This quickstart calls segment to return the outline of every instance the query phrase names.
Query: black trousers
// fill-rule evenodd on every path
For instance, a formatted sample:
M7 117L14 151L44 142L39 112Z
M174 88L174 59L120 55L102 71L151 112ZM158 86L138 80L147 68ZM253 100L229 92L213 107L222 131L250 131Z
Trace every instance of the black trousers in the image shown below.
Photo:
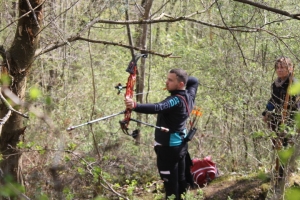
M169 196L174 195L176 200L181 200L181 194L184 194L186 192L187 184L185 176L186 171L185 158L187 154L188 145L185 141L182 145L174 147L164 146L155 146L155 150L157 157L157 165L160 176L164 183L165 190L166 194L166 200Z

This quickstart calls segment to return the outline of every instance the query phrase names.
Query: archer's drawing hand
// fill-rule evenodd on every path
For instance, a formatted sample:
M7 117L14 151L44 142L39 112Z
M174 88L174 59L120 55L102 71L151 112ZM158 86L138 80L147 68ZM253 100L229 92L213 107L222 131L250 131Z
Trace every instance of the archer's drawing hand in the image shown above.
M133 101L134 100L128 97L126 97L124 101L125 101L125 104L127 109L131 109L131 110L135 108L136 107L136 103Z

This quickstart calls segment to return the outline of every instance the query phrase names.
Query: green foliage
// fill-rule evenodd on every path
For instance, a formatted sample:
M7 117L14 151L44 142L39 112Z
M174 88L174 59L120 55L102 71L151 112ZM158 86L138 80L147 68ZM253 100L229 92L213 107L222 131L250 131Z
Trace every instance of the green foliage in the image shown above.
M3 197L16 197L20 194L25 192L25 190L24 186L21 185L12 181L12 177L6 175L5 180L6 183L0 186L0 196Z
M280 161L284 164L282 165L286 165L293 154L295 150L294 147L290 147L286 149L282 149L278 151L278 155L280 159Z
M284 195L284 199L287 200L298 200L300 195L300 188L298 187L289 187L291 188L287 188Z
M31 99L36 100L42 96L42 92L36 87L32 87L29 92L29 95Z
M173 193L172 195L167 197L167 200L175 200L176 198L176 197Z
M267 133L261 130L259 130L257 131L252 133L251 136L254 138L261 138L265 136L266 134Z
M93 177L93 182L96 183L99 181L101 174L102 171L100 167L96 166L92 168L94 169L92 171Z
M67 200L71 200L74 199L74 195L72 191L70 191L72 190L66 187L63 189L63 194L65 195L65 199Z
M67 146L68 150L72 151L76 149L75 148L78 146L74 143L68 143Z
M36 145L35 148L40 154L44 154L46 151L42 146Z
M126 26L100 22L90 27L89 24L96 18L117 21L126 19L124 11L128 9L130 20L139 20L142 9L131 4L127 7L123 1L104 1L102 5L98 5L99 1L80 1L73 5L71 1L45 2L44 7L45 23L42 30L39 48L46 49L57 44L59 48L36 57L32 67L28 72L28 85L24 101L34 108L38 108L40 113L29 111L29 119L23 122L27 127L24 139L17 144L17 148L30 150L24 158L26 179L36 170L44 174L38 181L52 180L46 169L50 163L61 161L70 171L63 172L58 176L73 180L71 176L81 175L63 191L67 198L81 199L72 190L79 184L88 184L87 190L97 193L99 188L98 181L102 177L113 184L119 183L118 191L125 185L130 185L126 195L131 195L135 184L144 185L158 179L155 161L155 154L151 145L153 141L153 129L142 126L142 134L140 146L136 146L133 141L120 131L118 123L124 116L118 116L89 126L81 127L71 132L64 132L67 127L124 110L124 91L119 96L113 86L119 83L125 84L128 76L125 70L131 58L130 50L117 45L103 45L102 41L124 45L128 45ZM144 96L144 102L154 103L161 100L169 94L163 90L168 69L178 67L186 69L190 75L198 77L200 84L195 104L203 108L204 114L199 123L199 133L190 144L190 152L193 157L202 157L211 154L224 174L234 171L257 171L257 164L269 167L271 147L269 139L276 135L270 132L261 121L261 113L270 95L270 85L272 81L274 59L283 54L292 58L296 63L299 53L299 28L297 20L289 20L285 17L238 2L230 1L218 1L220 8L208 1L192 1L154 1L152 9L152 19L157 18L164 13L170 13L171 17L163 18L168 19L191 16L191 21L180 21L148 24L147 49L160 54L172 53L172 57L164 58L150 54L146 61L145 71L140 70L140 75L145 72L146 77L141 85L145 86L144 92L151 91ZM17 28L15 23L9 24L17 18L17 8L13 6L16 1L0 1L0 29L7 27L1 33L0 43L9 51ZM295 1L265 1L268 6L294 12L297 5ZM100 43L74 41L65 46L60 46L62 41L67 40L77 34L80 29L82 36ZM138 47L140 43L139 37L141 28L140 24L130 24L134 45ZM293 150L287 149L279 153L282 161L287 162ZM2 84L11 85L12 77L1 74ZM156 116L143 115L142 119L155 125ZM299 82L291 87L290 94L298 94L300 90ZM36 181L33 177L29 194L34 194ZM157 199L164 197L159 184L156 195ZM49 189L42 184L36 186L41 188L41 194ZM300 129L300 115L296 115L297 124ZM97 149L102 159L98 161ZM261 178L266 179L265 174L261 173ZM294 134L295 130L285 129ZM49 200L53 194L49 191ZM136 124L130 123L132 129ZM68 155L65 150L72 151Z
M47 96L45 99L45 104L47 105L51 105L52 104L52 100L51 97Z
M297 112L295 117L296 125L297 129L300 129L300 114L298 113Z
M200 188L198 189L197 189L196 193L191 192L193 191L188 191L184 196L183 194L183 199L190 200L203 200L204 198L204 193L202 189Z
M9 75L5 74L1 74L1 80L0 78L1 82L0 80L1 84L2 85L10 85L11 83L11 77Z
M300 93L300 82L297 82L293 84L292 85L289 91L289 94L294 95L296 95Z
M258 178L263 182L267 182L269 179L269 175L267 174L263 171L259 171L257 175L257 179Z
M83 176L84 174L85 176L85 170L83 168L79 167L78 166L77 170L79 174Z
M127 194L131 197L134 195L134 191L135 191L137 185L137 181L135 180L130 180L132 181L126 180L126 182L128 186L126 190Z

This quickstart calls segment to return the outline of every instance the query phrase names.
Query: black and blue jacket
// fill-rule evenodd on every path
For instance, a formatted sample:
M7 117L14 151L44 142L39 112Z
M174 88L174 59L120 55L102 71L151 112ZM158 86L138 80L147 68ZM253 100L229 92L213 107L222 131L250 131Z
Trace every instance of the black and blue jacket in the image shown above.
M189 77L185 90L179 90L171 91L169 96L164 100L158 103L150 104L137 104L133 111L148 114L157 114L157 120L156 125L160 127L164 127L169 129L169 132L164 132L159 129L155 129L155 141L161 145L166 146L179 146L183 141L186 135L186 122L189 116L189 112L191 112L193 108L198 86L199 84L198 79L194 77ZM186 105L186 104L188 105L188 110ZM184 102L183 97L185 100Z
M272 82L271 90L272 92L271 97L268 102L265 109L262 114L264 116L269 113L271 114L270 119L272 124L278 125L281 123L284 104L289 84L289 79L286 79L282 84L281 86L276 86L275 81L273 84ZM294 120L295 114L298 110L299 112L300 104L299 106L298 96L292 96L291 94L289 101L287 109L288 113L287 114L287 125L291 125L294 124ZM294 80L293 78L293 82L296 82L295 78Z

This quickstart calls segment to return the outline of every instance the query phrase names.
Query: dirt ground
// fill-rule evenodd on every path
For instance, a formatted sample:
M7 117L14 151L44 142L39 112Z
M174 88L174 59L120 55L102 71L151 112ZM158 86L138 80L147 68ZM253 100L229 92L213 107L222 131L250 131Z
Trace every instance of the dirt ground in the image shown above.
M215 180L202 189L204 196L203 200L264 200L269 200L280 199L280 191L278 191L278 186L276 190L273 183L272 184L270 175L257 174L255 175L230 175L223 177L216 178ZM300 173L292 173L289 177L287 182L282 183L290 186L291 188L296 187L297 189L297 193L294 193L291 199L300 199Z
M249 175L241 174L231 174L227 175L221 176L215 179L210 183L204 187L200 188L196 188L188 191L186 200L271 200L280 199L275 192L275 188L271 187L271 176L267 174L247 174ZM163 199L164 190L160 190L161 198L157 198L157 190L152 190L152 192L146 194L142 191L138 199L148 200L159 199ZM291 186L295 186L299 188L299 193L300 195L300 174L295 174L290 177L288 185ZM157 184L163 186L161 181L158 181ZM297 195L296 200L300 199L299 195Z
M265 200L267 196L270 186L270 180L268 177L264 177L249 175L239 175L235 174L231 175L221 176L215 179L210 183L204 187L200 188L196 188L188 191L189 195L186 199L199 200ZM162 199L155 197L154 193L157 192L151 191L155 192L151 194L146 194L144 193L139 196L144 200ZM162 193L164 191L159 191ZM159 184L162 186L162 183Z
M257 178L253 178L249 179L247 178L248 179L232 180L226 180L213 182L202 189L204 193L204 200L227 200L231 199L238 200L265 200L267 195L268 190L268 186L269 187L267 182Z

